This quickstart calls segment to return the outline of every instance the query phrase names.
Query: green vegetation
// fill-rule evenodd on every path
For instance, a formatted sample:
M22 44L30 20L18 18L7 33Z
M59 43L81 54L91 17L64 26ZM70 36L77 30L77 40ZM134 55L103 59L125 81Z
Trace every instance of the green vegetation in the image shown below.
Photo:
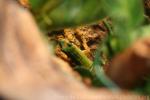
M48 32L48 31L60 29L68 27L74 27L80 25L96 23L102 19L106 17L109 17L111 21L111 26L109 22L105 21L105 26L107 27L108 31L107 37L100 44L100 46L95 53L95 58L93 62L88 59L80 50L71 44L64 42L66 41L61 41L61 46L62 44L63 51L69 53L76 61L80 63L82 67L78 67L74 68L84 76L88 75L87 76L93 79L93 83L100 84L100 86L105 86L109 88L119 90L118 86L111 81L105 74L102 68L103 68L103 61L101 57L101 53L105 53L106 54L108 58L112 59L115 55L121 52L125 49L131 46L131 44L135 42L138 39L148 36L150 36L150 26L144 22L145 20L144 8L142 0L30 0L31 8L32 11L39 25L39 26L43 32ZM145 86L136 89L134 90L139 91L142 93L150 94L150 84L148 80L145 84ZM93 71L91 71L91 66L94 71L94 75L93 76ZM96 77L97 79L94 78Z

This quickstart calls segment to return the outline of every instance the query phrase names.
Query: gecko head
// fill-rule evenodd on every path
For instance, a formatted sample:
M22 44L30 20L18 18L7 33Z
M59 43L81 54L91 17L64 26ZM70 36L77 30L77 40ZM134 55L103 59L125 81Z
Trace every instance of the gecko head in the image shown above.
M62 39L58 41L60 46L63 51L65 51L69 49L72 45L73 44L69 43L70 42L64 39Z

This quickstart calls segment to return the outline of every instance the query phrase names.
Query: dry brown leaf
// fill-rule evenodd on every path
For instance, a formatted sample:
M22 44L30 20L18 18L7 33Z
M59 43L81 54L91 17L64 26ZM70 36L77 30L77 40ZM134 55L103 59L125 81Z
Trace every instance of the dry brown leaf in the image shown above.
M150 71L150 38L146 38L148 39L143 39L138 41L131 47L115 57L111 62L109 67L107 67L106 72L109 77L113 80L120 86L123 88L130 88L136 86L144 81L141 81L147 76L149 75Z

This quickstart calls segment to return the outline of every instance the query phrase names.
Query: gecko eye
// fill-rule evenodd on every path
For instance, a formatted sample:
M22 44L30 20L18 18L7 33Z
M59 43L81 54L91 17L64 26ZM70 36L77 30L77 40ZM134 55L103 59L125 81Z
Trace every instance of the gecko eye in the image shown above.
M71 47L72 45L72 43L68 43L68 46Z

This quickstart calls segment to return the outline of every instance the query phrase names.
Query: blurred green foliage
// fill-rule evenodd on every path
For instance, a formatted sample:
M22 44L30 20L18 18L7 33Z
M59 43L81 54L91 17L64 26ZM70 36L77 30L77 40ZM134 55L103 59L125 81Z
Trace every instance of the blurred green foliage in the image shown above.
M143 25L144 19L144 9L142 0L30 0L31 8L32 11L40 27L43 31L47 32L51 30L54 30L67 27L77 26L79 25L93 23L98 21L105 17L109 17L111 20L112 24L110 24L106 21L105 20L105 25L107 28L109 32L107 38L101 43L101 47L96 51L95 55L95 59L93 64L95 71L96 79L93 78L94 76L86 69L84 67L76 68L76 70L86 77L86 76L91 78L93 79L93 84L96 84L95 83L100 86L106 86L111 88L114 87L118 89L118 88L112 81L107 78L103 72L102 67L103 66L102 61L100 57L100 53L105 53L111 58L115 55L131 45L134 41L140 38L147 36L149 36L150 30L150 26L145 26ZM150 93L149 89L150 87L150 83L148 80L145 86L146 87L138 88L137 90L143 91L143 89L146 93Z
M137 35L131 35L133 31L139 29L142 24L144 17L144 9L143 5L142 0L30 0L31 8L39 24L40 28L44 31L49 31L53 29L60 29L60 28L76 26L84 24L96 22L107 16L111 18L113 25L113 34L111 34L108 40L106 40L110 42L110 46L112 47L114 54L119 52L121 51L130 45L133 41L133 36L137 37L135 36Z
M144 9L143 5L142 0L102 0L102 3L105 10L106 13L107 11L107 15L109 15L112 21L112 23L113 29L109 28L109 25L106 26L110 29L109 33L110 32L107 42L107 44L109 43L112 48L114 54L120 52L129 46L133 41L133 35L135 39L136 38L138 34L133 34L132 32L141 28L142 23L144 19Z
M67 27L76 26L78 25L85 24L97 21L100 19L104 18L104 16L106 16L103 11L102 8L101 4L101 0L30 0L33 12L34 12L36 17L37 21L42 29L45 31L48 31L52 29L57 29ZM49 7L44 7L47 6Z

